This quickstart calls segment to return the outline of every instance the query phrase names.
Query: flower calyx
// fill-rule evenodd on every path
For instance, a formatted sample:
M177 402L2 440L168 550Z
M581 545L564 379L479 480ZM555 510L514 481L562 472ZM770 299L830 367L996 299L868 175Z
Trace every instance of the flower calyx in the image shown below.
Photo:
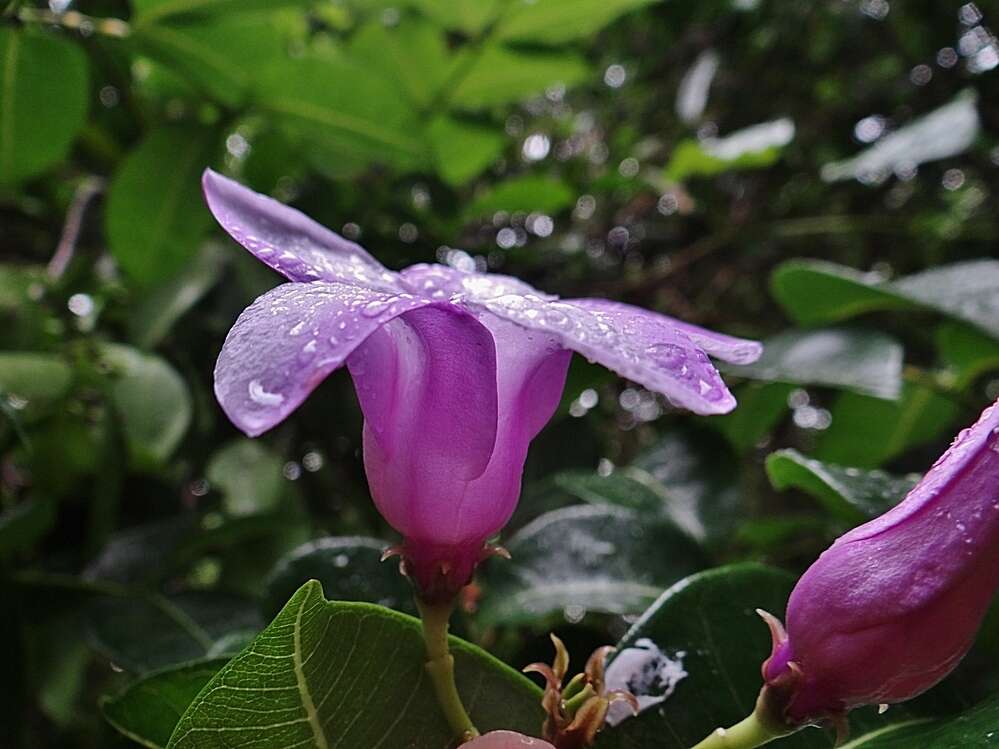
M553 664L535 663L528 666L523 671L542 675L546 683L542 704L547 715L543 728L543 737L558 749L583 749L592 745L598 732L603 728L610 704L616 701L626 701L637 715L639 708L638 700L629 692L621 690L607 691L604 676L604 665L606 657L613 651L613 647L601 647L590 656L583 671L564 684L569 665L568 653L562 641L552 633L551 637L556 653Z

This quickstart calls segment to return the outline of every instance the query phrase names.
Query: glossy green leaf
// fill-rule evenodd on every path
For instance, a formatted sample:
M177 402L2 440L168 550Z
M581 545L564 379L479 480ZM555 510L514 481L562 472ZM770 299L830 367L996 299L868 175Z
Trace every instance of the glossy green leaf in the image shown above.
M152 594L144 596L106 597L94 602L88 615L88 638L93 647L117 666L131 672L145 673L166 667L211 656L227 655L237 651L260 630L260 622L254 602L246 598L212 592L191 591L170 596Z
M205 296L219 280L229 251L216 244L209 243L204 245L198 255L177 274L162 284L157 286L135 304L128 322L130 340L141 348L155 348L171 331L177 322Z
M681 577L704 566L704 557L695 541L665 518L656 519L622 507L605 505L585 506L569 507L542 515L503 542L513 558L508 561L495 561L488 569L478 620L488 625L523 623L564 611L573 619L589 611L632 615L642 610L669 585Z
M590 70L584 59L575 53L566 51L548 52L517 50L498 45L490 45L481 50L464 50L453 63L462 74L456 76L456 82L448 100L453 107L479 109L522 101L554 85L573 86L589 78Z
M903 499L919 480L918 476L894 476L878 470L868 470L842 466L811 459L792 449L786 449L770 454L766 461L766 470L772 484L776 489L798 488L814 496L831 512L847 522L858 523L882 514Z
M597 32L625 13L653 3L658 0L544 0L540 2L509 2L504 8L494 33L498 39L543 44L559 44L588 37Z
M921 749L983 749L999 746L999 698L993 697L957 716L939 719L914 718L903 720L878 730L868 731L841 745L839 749L909 749L917 746Z
M421 165L428 156L415 110L405 97L399 96L396 85L388 82L375 72L339 56L313 54L296 59L276 62L267 68L256 83L256 98L261 107L272 115L279 124L323 149L326 158L348 159L353 162L389 164L401 169Z
M956 403L928 387L906 382L900 401L893 402L848 392L839 395L831 408L832 425L819 436L814 454L817 459L834 463L864 468L876 467L911 448L941 439L952 433L952 427L960 411Z
M427 135L434 157L437 171L445 181L454 186L461 186L478 175L494 163L510 140L500 128L450 116L440 116L428 126Z
M250 740L265 746L337 746L343 749L414 746L445 749L453 740L436 703L424 666L424 650L417 620L371 604L325 602L319 582L303 585L265 631L215 676L183 715L169 742L169 749L222 749ZM539 690L525 678L468 643L451 638L459 690L475 723L484 731L501 727L535 733L542 719Z
M0 28L0 184L13 182L38 174L63 159L84 123L89 105L89 68L86 56L77 44L46 32L37 33L8 26Z
M606 670L609 688L629 688L640 698L652 700L637 717L627 718L601 735L595 749L642 749L653 746L668 749L688 749L717 728L732 725L751 713L761 686L760 665L771 653L770 633L754 611L759 608L781 616L794 582L793 575L750 562L709 570L686 579L670 588L648 609L619 642ZM894 707L885 717L868 708L851 713L855 734L881 729L892 722L912 718L903 707ZM781 749L827 749L835 743L832 734L812 728L778 741Z
M123 345L109 344L103 348L104 358L111 368L114 378L111 393L114 404L122 419L126 441L133 459L140 465L157 464L167 459L183 437L192 419L192 404L187 385L181 376L162 358Z
M466 219L487 217L499 211L513 212L517 211L555 214L571 204L575 199L575 193L569 185L555 178L539 175L528 174L501 182L475 199L465 212Z
M756 363L741 366L729 365L724 369L731 374L763 381L831 387L889 400L897 399L901 392L903 353L902 346L893 338L880 332L834 328L808 331L788 331L765 341L763 354Z
M100 703L101 710L106 720L123 735L141 745L153 749L164 749L180 717L209 680L228 662L229 658L213 658L170 667L152 672L128 685L115 695L103 698Z
M771 280L774 296L790 316L801 323L810 324L838 321L876 310L930 309L974 326L995 338L999 337L999 260L981 259L945 265L892 281L885 281L878 275L860 273L848 267L822 261L802 260L789 261L776 269Z
M300 587L310 580L318 580L328 596L337 601L358 601L374 603L397 610L415 613L411 585L399 572L397 560L382 561L382 554L391 544L377 539L361 537L331 537L308 542L290 552L280 560L265 582L264 609L267 615L274 616Z
M204 205L200 189L200 176L205 167L214 163L218 137L214 129L194 126L164 126L154 130L123 161L110 186L106 206L106 230L111 252L126 274L141 285L150 286L164 281L183 267L197 252L201 239L210 223L210 216Z

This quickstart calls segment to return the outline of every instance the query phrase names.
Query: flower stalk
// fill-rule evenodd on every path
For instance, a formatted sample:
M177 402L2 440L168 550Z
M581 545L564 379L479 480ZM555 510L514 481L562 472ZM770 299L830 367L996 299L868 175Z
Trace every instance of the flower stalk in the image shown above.
M788 735L787 731L775 732L759 719L755 712L738 723L728 728L718 728L702 741L695 745L692 749L755 749L783 736Z
M448 638L449 620L454 608L454 602L430 604L417 598L416 602L420 615L426 652L425 668L432 682L438 702L453 733L463 743L469 741L480 735L471 720L460 698L454 676L454 659L449 649Z

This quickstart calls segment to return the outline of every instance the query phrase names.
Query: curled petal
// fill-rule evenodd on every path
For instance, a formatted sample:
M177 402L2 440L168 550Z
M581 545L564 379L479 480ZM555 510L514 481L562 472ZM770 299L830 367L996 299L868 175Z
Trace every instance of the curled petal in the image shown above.
M400 314L433 303L408 295L387 293L339 283L314 282L309 284L291 283L280 286L261 296L242 313L227 336L215 367L215 393L223 409L236 426L252 437L269 430L292 412L323 379L343 364L349 355L382 325Z
M735 400L704 352L682 330L668 323L668 319L648 313L633 314L628 307L591 305L586 299L569 302L550 301L531 295L508 294L476 302L495 315L528 329L543 333L556 339L563 345L652 390L663 394L675 405L700 414L726 413L734 408Z
M748 364L756 361L762 355L763 347L759 342L721 334L671 317L630 305L602 299L574 299L566 301L593 311L607 311L619 315L621 320L630 318L635 329L650 341L655 341L657 328L668 327L681 331L697 346L712 357L734 364Z
M354 284L385 291L398 291L397 274L390 272L361 247L327 229L300 212L266 196L257 193L210 170L205 170L202 180L203 191L210 210L223 228L257 258L292 281L307 282L319 280Z
M608 656L616 650L613 646L603 646L594 651L587 661L584 671L596 692L602 694L604 690L605 663Z

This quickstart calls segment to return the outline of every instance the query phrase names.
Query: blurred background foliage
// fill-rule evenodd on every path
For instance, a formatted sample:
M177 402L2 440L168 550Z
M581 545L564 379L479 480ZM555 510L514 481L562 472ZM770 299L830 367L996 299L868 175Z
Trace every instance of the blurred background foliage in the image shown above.
M532 447L521 508L503 539L515 560L486 563L457 629L518 667L549 655L544 630L554 625L578 657L616 637L671 583L696 570L752 559L799 572L839 533L897 502L953 435L999 394L999 218L993 208L999 185L999 44L989 28L999 17L989 3L767 0L256 0L6 1L0 28L0 615L2 747L106 747L130 745L101 719L97 699L148 672L197 659L205 679L260 629L310 576L323 580L328 598L373 601L409 612L407 588L377 556L393 536L370 506L360 456L360 416L347 375L336 374L286 423L256 442L240 437L213 401L212 367L226 332L244 305L280 281L216 229L199 195L199 174L208 165L293 205L362 244L393 269L424 260L513 274L555 294L612 297L768 343L760 363L726 370L741 404L730 416L706 419L675 413L663 400L577 359L558 415ZM999 627L990 627L981 658L995 658Z

